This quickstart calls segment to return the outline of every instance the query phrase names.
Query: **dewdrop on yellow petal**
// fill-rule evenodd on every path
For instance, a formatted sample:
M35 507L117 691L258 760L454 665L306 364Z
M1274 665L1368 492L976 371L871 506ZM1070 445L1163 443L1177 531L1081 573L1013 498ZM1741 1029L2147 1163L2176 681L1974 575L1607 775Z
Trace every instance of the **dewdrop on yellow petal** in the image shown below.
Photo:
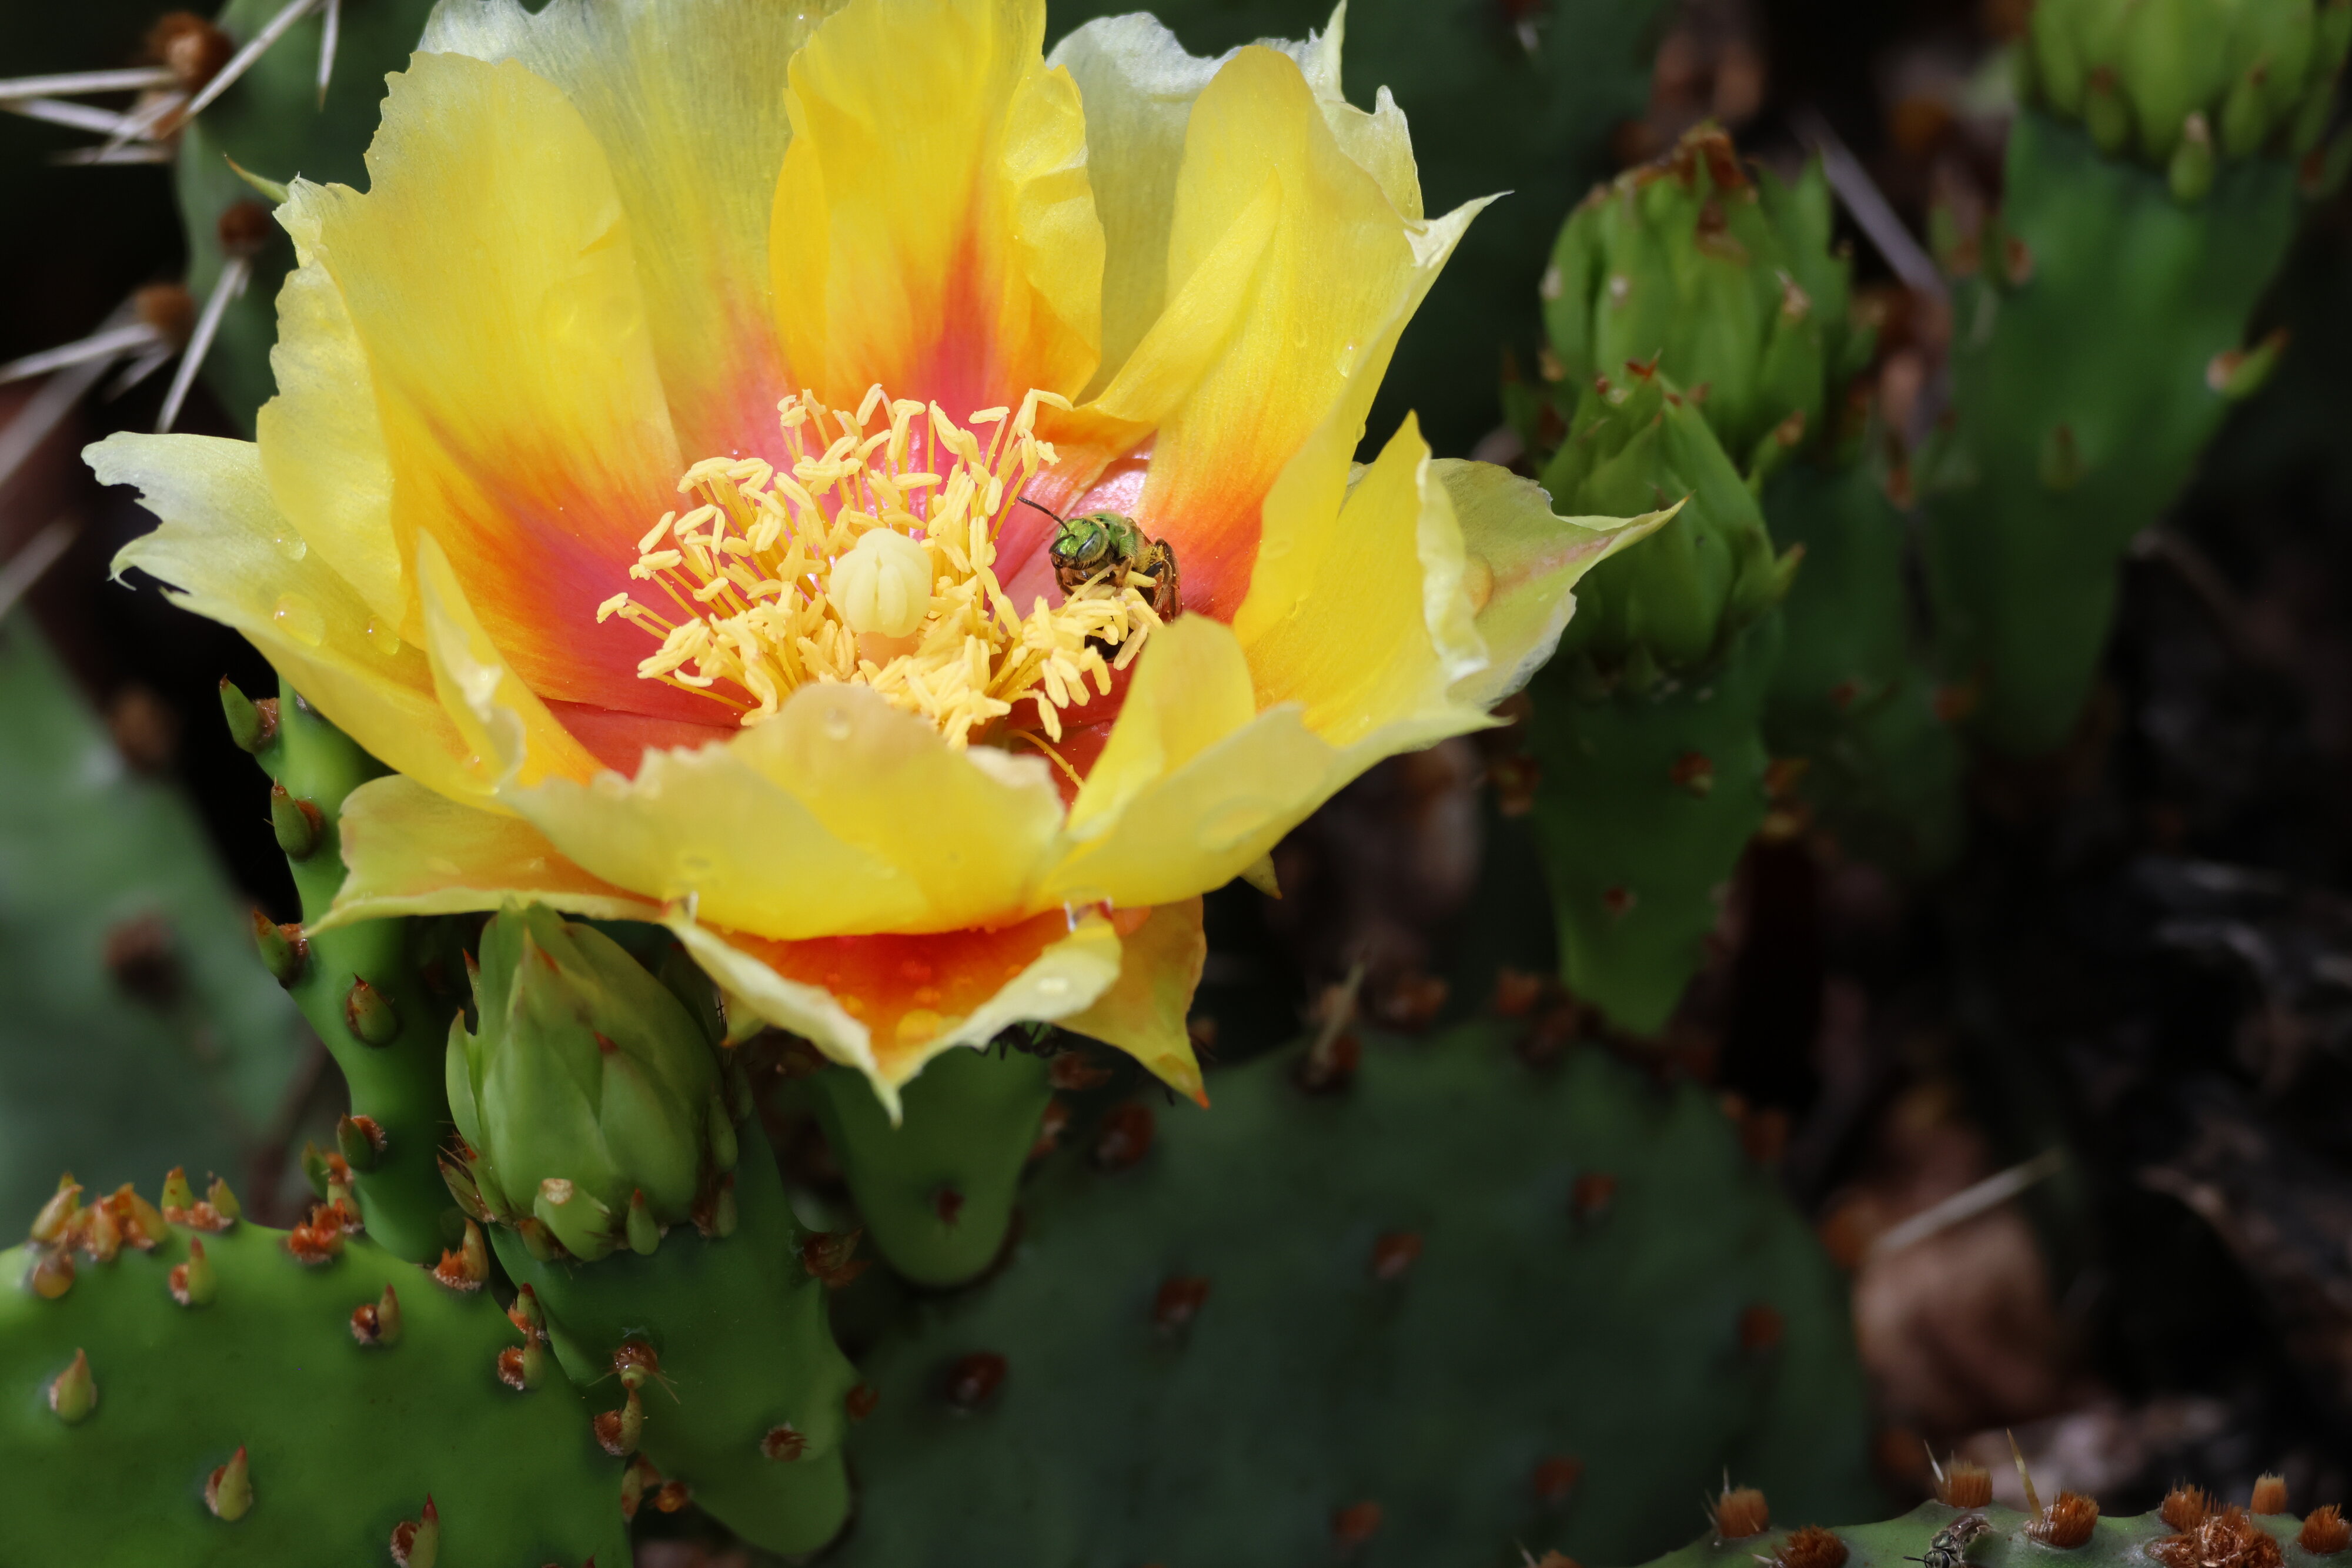
M929 551L910 537L887 527L869 529L834 564L828 580L828 596L844 621L856 632L899 639L913 634L922 624L929 605L932 573Z

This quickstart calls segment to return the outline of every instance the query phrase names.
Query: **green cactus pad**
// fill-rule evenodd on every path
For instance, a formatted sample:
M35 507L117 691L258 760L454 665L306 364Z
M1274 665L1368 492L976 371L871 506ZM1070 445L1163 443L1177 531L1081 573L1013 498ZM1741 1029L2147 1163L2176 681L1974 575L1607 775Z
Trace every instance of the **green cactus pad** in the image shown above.
M384 1140L371 1166L354 1171L355 1190L372 1238L397 1256L427 1262L458 1239L460 1218L437 1172L436 1156L450 1121L443 1086L446 1040L463 986L461 958L442 921L398 919L363 923L310 936L289 956L263 931L264 957L293 977L288 988L330 1050L349 1084L352 1113L371 1118ZM299 821L317 813L310 852L289 860L307 921L323 916L344 876L338 826L341 803L353 788L387 771L283 682L266 735L247 728L241 737L263 742L254 755L287 800L277 814ZM256 707L226 683L223 693L233 732Z
M176 789L131 770L26 615L15 616L0 635L0 1213L26 1212L45 1199L65 1164L110 1187L164 1162L241 1176L248 1151L269 1138L300 1053L303 1026L292 1007L251 963L237 895L208 852L202 823Z
M1576 421L1543 476L1559 511L1596 512L1640 500L1640 510L1687 497L1682 511L1656 533L1594 569L1579 590L1579 608L1552 662L1531 682L1528 745L1539 768L1533 821L1549 873L1564 980L1623 1030L1649 1034L1663 1027L1701 957L1701 940L1717 918L1717 894L1766 812L1763 703L1783 634L1778 602L1787 591L1794 556L1776 559L1757 502L1696 407L1655 371L1583 394Z
M1790 184L1743 164L1722 131L1701 126L1667 157L1596 190L1563 225L1543 287L1547 327L1561 382L1546 394L1521 386L1514 402L1521 434L1541 455L1566 422L1560 392L1574 399L1596 374L1623 380L1628 361L1650 363L1682 387L1707 389L1697 409L1759 494L1775 545L1806 552L1782 611L1788 635L1766 706L1765 733L1774 753L1809 764L1795 789L1850 849L1906 872L1932 870L1958 849L1958 746L1935 715L1932 692L1909 625L1901 520L1867 470L1863 430L1844 390L1869 358L1874 333L1853 320L1847 261L1831 249L1831 194L1817 162Z
M476 984L478 1026L449 1029L449 1092L462 1137L448 1166L450 1186L489 1233L509 1275L535 1294L562 1367L609 1419L614 1450L639 1453L733 1530L771 1551L801 1552L824 1544L846 1518L848 1486L839 1448L852 1371L832 1340L824 1290L802 1260L800 1237L766 1139L753 1121L743 1071L719 1057L721 1023L709 982L664 962L672 939L646 926L621 933L656 951L657 978L615 936L540 906L508 906L483 930Z
M499 1359L522 1339L487 1291L455 1292L359 1236L341 1240L338 1256L308 1265L289 1253L289 1234L240 1222L221 1234L167 1225L150 1251L126 1245L108 1262L76 1253L72 1284L56 1300L17 1284L47 1249L27 1245L0 1256L0 1467L8 1478L10 1554L98 1568L214 1564L226 1568L301 1568L320 1563L385 1564L395 1527L420 1521L429 1496L439 1517L437 1568L524 1568L628 1562L620 1507L622 1467L597 1448L585 1404L560 1380L523 1392L500 1380ZM242 1451L250 1504L233 1520L239 1487L228 1487L218 1517L205 1504L206 1479ZM353 1333L354 1309L379 1306L388 1288L397 1302L398 1332L365 1344ZM80 1406L49 1392L79 1354L90 1377L80 1420L61 1419ZM172 1294L174 1267L209 1270L211 1301L182 1306ZM191 1239L204 1246L204 1264L191 1264Z
M1242 1568L1329 1561L1343 1533L1364 1534L1353 1564L1519 1564L1517 1543L1560 1546L1586 1561L1631 1561L1670 1542L1727 1463L1818 1511L1868 1506L1865 1398L1838 1278L1710 1098L1694 1085L1664 1091L1596 1051L1531 1070L1510 1051L1511 1027L1488 1022L1422 1043L1369 1038L1352 1080L1323 1095L1296 1088L1298 1048L1211 1077L1212 1110L1129 1103L1043 1161L1024 1193L1022 1229L1004 1267L981 1290L920 1300L864 1361L879 1404L851 1437L860 1515L833 1559L843 1568L958 1568L971 1563L1221 1563Z
M1734 867L1768 812L1767 754L1760 728L1767 686L1782 641L1782 620L1776 614L1755 624L1711 675L1655 693L1578 690L1576 672L1545 673L1530 688L1534 709L1524 728L1538 769L1532 819L1549 878L1563 978L1576 996L1599 1007L1614 1024L1636 1034L1654 1035L1665 1025L1701 960Z
M601 1411L624 1408L625 1391L614 1376L614 1352L627 1340L642 1340L658 1357L658 1374L641 1389L642 1451L667 1478L686 1482L695 1501L749 1541L777 1552L808 1552L832 1539L848 1514L849 1497L840 1445L854 1373L832 1340L824 1289L803 1264L797 1230L765 1137L752 1121L740 1127L732 1233L710 1238L685 1226L672 1230L649 1257L623 1249L593 1263L537 1260L508 1226L492 1230L500 1261L520 1285L530 1285L547 1309L551 1342L564 1370Z
M831 1067L801 1082L794 1093L814 1113L836 1157L874 1246L899 1274L920 1286L942 1287L963 1283L983 1271L997 1258L1011 1221L1015 1190L1051 1093L1045 1060L1019 1051L997 1055L964 1049L936 1057L902 1092L904 1121L895 1128L862 1074Z
M2306 1521L2286 1512L2250 1516L2200 1500L2205 1522L2193 1524L2194 1512L2181 1514L2182 1531L2155 1513L2081 1522L2088 1499L2066 1504L2053 1500L2041 1515L1994 1503L1966 1510L1931 1500L1894 1520L1833 1529L1781 1527L1729 1538L1710 1531L1688 1545L1654 1560L1643 1568L1752 1568L1759 1561L1783 1568L1898 1568L1928 1556L1939 1535L1962 1519L1978 1518L1987 1527L1969 1539L1955 1568L2049 1568L2061 1563L2088 1568L2253 1568L2258 1562L2292 1568L2343 1563L2342 1549L2316 1552L2300 1543ZM2073 1531L2053 1531L2050 1513L2069 1516L2088 1536L2078 1544L2062 1545ZM1772 1514L1786 1516L1778 1498L1770 1498ZM2263 1537L2277 1544L2279 1555L2272 1555Z
M1797 789L1849 852L1906 874L1925 874L1948 864L1959 851L1963 829L1958 738L1939 711L1936 687L1916 651L1905 573L1905 525L1868 464L1857 461L1832 467L1801 459L1766 481L1761 502L1778 544L1805 551L1782 610L1788 633L1765 700L1765 733L1776 756L1805 761Z
M2103 155L2085 131L2030 107L2011 125L1999 227L1952 257L1972 269L1955 283L1951 436L1919 464L1929 518L1929 567L1949 677L1976 692L1972 731L2000 751L2032 756L2064 742L2089 695L2115 608L2116 564L2130 540L2159 517L2235 397L2251 391L2263 357L2237 361L2246 319L2290 241L2299 209L2294 165L2268 157L2225 164L2197 204L2176 201L2161 172Z

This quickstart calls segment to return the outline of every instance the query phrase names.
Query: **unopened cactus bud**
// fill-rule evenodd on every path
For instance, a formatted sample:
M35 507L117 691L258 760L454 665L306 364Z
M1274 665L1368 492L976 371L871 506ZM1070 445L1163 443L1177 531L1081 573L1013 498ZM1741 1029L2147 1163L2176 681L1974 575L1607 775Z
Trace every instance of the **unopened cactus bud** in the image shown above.
M1562 227L1542 291L1546 327L1571 394L1599 377L1622 382L1630 359L1662 367L1690 392L1728 453L1749 465L1781 463L1807 436L1829 430L1832 397L1869 360L1874 335L1853 322L1846 263L1828 248L1833 212L1820 165L1809 165L1793 185L1742 164L1722 130L1705 124L1686 135L1669 155L1596 190Z
M536 905L502 911L483 932L475 988L479 1025L474 1033L453 1028L446 1074L453 1115L474 1155L468 1173L488 1211L505 1217L491 1190L523 1201L528 1216L566 1253L588 1260L624 1246L650 1252L664 1227L715 1211L721 1178L737 1158L737 1138L711 1039L677 995L603 934Z
M1559 658L1581 654L1645 687L1662 676L1713 664L1742 632L1773 608L1788 585L1757 503L1696 408L1661 372L1637 364L1603 378L1581 398L1568 437L1541 478L1562 514L1598 514L1635 503L1637 512L1688 497L1681 512L1653 535L1595 567L1579 591L1579 611L1560 641Z
M2033 7L2021 49L2024 83L2042 107L2082 121L2103 152L2136 157L2169 173L2176 196L2186 203L2200 200L2216 156L2240 161L2267 152L2291 152L2313 104L2330 101L2347 34L2344 7L2335 0L2171 0L2168 4L2117 6L2102 0L2042 0Z

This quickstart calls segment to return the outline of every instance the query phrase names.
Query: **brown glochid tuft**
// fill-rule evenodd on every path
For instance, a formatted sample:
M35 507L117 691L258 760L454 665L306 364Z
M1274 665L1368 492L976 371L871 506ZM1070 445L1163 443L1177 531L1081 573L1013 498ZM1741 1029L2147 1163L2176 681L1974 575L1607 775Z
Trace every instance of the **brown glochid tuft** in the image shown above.
M2313 1510L2305 1519L2297 1538L2298 1544L2306 1552L2320 1555L2330 1555L2341 1552L2352 1544L2352 1522L2344 1518L2338 1505L2327 1504Z
M2204 1521L2210 1511L2210 1501L2203 1489L2185 1483L2175 1487L2167 1494L2158 1511L2161 1521L2177 1532L2184 1532L2194 1529Z
M1740 1539L1761 1533L1770 1526L1768 1499L1760 1490L1753 1488L1725 1489L1715 1503L1714 1517L1717 1536L1726 1540Z
M2045 1511L2042 1518L2026 1526L2029 1536L2059 1550L2073 1550L2090 1542L2100 1512L2095 1500L2074 1491L2062 1491Z
M2252 1490L2250 1512L2255 1515L2270 1515L2284 1513L2288 1511L2288 1497L2285 1480L2282 1475L2268 1473L2258 1477Z
M1947 1506L1962 1510L1974 1510L1989 1506L1992 1500L1991 1475L1983 1466L1957 1458L1946 1466L1943 1479L1937 1490L1937 1500Z
M2211 1514L2191 1530L2148 1543L2144 1549L2147 1556L2168 1568L2281 1568L2284 1555L2276 1539L2256 1523L2240 1508L2231 1504Z
M1776 1559L1782 1568L1841 1568L1850 1554L1845 1542L1832 1531L1820 1526L1807 1525L1793 1531L1784 1542Z

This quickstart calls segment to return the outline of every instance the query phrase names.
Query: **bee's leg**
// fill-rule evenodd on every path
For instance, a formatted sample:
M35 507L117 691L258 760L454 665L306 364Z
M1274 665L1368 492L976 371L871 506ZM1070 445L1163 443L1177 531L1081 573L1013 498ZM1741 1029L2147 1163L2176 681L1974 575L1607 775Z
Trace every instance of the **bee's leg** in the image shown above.
M1150 542L1143 556L1143 565L1155 582L1151 604L1155 614L1163 622L1174 618L1181 611L1181 605L1177 560L1172 548L1164 541L1155 540Z

